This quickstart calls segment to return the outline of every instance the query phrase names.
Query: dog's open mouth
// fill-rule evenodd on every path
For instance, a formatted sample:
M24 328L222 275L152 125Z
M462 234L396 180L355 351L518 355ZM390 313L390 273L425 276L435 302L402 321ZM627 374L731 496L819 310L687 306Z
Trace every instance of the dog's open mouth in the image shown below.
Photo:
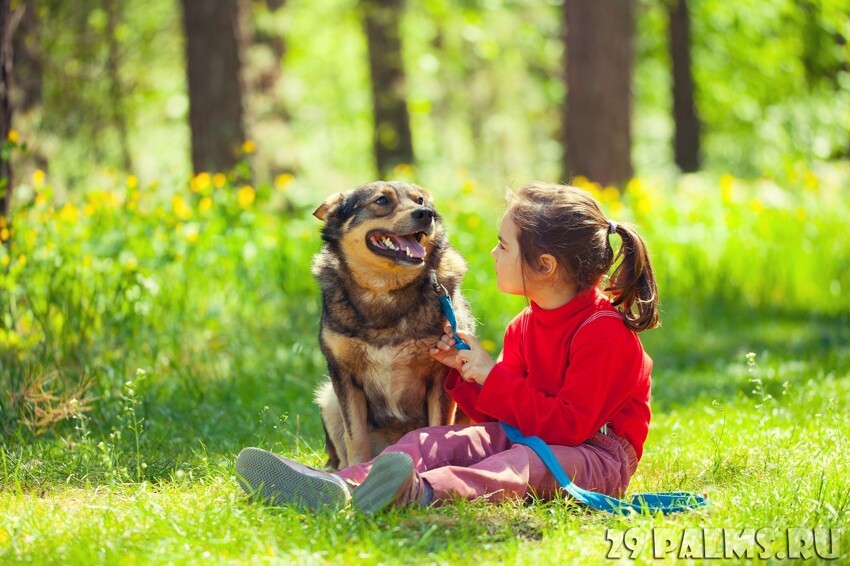
M398 261L416 264L423 263L427 252L421 243L422 238L426 236L425 232L417 232L403 235L380 231L373 231L368 234L366 239L368 247L377 254Z

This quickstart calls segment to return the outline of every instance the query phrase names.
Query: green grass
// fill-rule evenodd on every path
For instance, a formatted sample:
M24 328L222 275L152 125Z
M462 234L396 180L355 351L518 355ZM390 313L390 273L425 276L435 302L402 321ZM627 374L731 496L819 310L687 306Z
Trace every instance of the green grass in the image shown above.
M0 428L0 563L387 563L606 562L607 533L628 532L639 547L654 533L681 536L691 528L775 528L783 539L786 528L831 528L847 525L850 512L848 437L850 426L850 310L844 297L850 286L850 244L838 229L850 216L846 165L780 182L688 177L671 187L648 180L633 182L625 199L589 185L614 219L638 221L650 246L662 290L664 326L641 337L655 362L652 429L630 491L686 490L710 495L711 508L679 516L619 518L585 510L566 500L494 505L466 502L364 518L352 512L311 514L248 503L234 479L233 462L242 446L260 446L318 467L323 461L323 433L310 393L326 370L317 342L319 302L309 271L310 256L319 248L318 221L292 202L327 196L296 181L282 188L256 187L254 203L229 182L220 190L202 180L190 187L136 187L132 179L66 208L47 199L25 204L12 220L11 253L0 250ZM465 286L487 347L497 350L505 324L524 303L496 292L489 255L501 204L500 190L466 186L435 193L454 243L471 263ZM843 561L850 553L850 535L844 528L837 543ZM45 414L56 418L41 431L25 424ZM638 563L653 561L652 544L637 552Z

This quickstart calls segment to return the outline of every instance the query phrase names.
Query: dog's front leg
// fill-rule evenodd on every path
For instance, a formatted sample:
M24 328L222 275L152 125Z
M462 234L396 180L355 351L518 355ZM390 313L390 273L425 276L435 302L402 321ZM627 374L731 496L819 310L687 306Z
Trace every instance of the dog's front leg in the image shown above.
M344 437L349 466L362 463L372 458L368 427L368 414L366 397L364 391L353 383L351 377L347 375L348 379L334 381L335 388L339 399L345 432ZM336 387L338 383L343 386Z
M427 400L428 422L429 426L441 426L453 424L456 407L456 403L448 396L443 387L443 380L438 379L430 388L427 395Z

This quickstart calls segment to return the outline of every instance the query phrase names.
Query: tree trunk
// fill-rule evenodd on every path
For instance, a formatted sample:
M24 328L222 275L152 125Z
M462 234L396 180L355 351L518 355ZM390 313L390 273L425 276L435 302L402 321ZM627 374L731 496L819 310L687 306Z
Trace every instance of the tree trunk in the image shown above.
M582 175L604 185L622 185L633 176L631 158L631 111L632 97L631 84L634 24L634 0L564 0L567 94L562 133L565 150L564 164L566 176Z
M700 165L700 126L694 98L694 87L691 64L690 16L687 0L673 0L668 4L669 24L669 45L672 64L673 114L675 127L674 138L674 148L675 162L684 173L698 170Z
M237 30L238 20L237 0L182 0L186 43L188 88L190 105L189 116L192 146L192 161L194 171L220 171L232 168L239 161L239 148L245 138L242 121L243 109Z
M400 25L404 0L363 0L364 21L368 44L374 118L373 145L377 169L383 179L400 163L412 163L414 159L409 117L405 95L405 75L402 58L400 32Z
M124 89L120 74L122 52L116 36L116 32L121 18L121 8L119 0L108 0L106 4L107 20L107 39L109 51L106 63L109 83L109 97L113 123L117 129L120 154L124 171L130 172L133 168L129 145L127 119L124 104Z
M285 37L279 33L269 33L254 29L254 41L258 44L266 45L271 51L273 56L273 63L262 70L259 77L256 79L254 87L257 92L274 96L276 84L280 81L282 74L282 63L286 53L286 44ZM285 7L285 0L266 0L265 5L269 13L273 14Z
M40 22L36 0L26 0L21 3L15 12L19 12L17 28L12 32L13 58L13 64L15 71L15 89L13 101L16 109L20 112L25 112L42 104L43 92L43 70L44 66L40 44Z
M5 144L11 127L12 113L11 98L12 65L10 15L10 0L0 0L0 145ZM0 153L0 216L8 217L10 210L13 184L11 162L11 155L5 150Z

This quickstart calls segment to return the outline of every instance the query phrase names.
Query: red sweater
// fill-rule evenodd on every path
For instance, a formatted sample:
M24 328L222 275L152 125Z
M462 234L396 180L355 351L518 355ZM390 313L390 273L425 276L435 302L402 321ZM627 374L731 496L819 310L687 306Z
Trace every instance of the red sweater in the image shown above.
M549 444L574 446L583 443L604 425L629 441L640 459L650 423L650 397L652 360L645 352L636 334L628 329L620 316L592 315L605 311L617 313L606 296L594 287L581 293L562 307L546 310L533 303L513 319L505 333L503 350L483 386L463 381L458 371L451 369L445 384L446 390L468 416L477 422L499 420L518 427L523 434L539 436Z

